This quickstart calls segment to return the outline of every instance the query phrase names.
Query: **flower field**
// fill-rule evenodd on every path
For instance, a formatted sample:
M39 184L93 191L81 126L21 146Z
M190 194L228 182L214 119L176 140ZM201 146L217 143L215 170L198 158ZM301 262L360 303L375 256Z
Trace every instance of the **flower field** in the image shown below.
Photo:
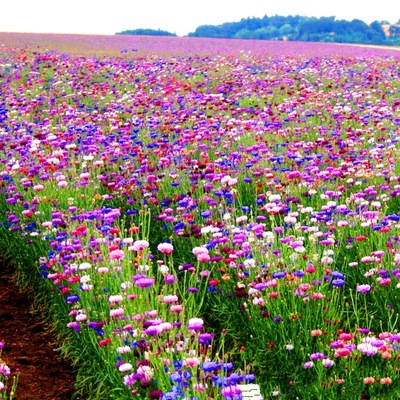
M59 337L61 351L78 369L76 391L88 399L242 399L246 385L259 385L264 399L400 399L400 142L400 53L393 50L322 44L279 42L258 42L236 41L170 38L151 43L142 38L103 38L104 46L116 40L113 54L79 55L73 52L7 46L0 47L0 244L6 255L17 262L20 281L34 286ZM7 391L0 381L0 397L7 398Z

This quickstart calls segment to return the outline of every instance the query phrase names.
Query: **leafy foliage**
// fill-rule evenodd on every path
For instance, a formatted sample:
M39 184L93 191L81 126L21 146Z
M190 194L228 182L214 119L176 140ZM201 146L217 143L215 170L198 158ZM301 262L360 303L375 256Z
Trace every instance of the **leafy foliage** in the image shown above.
M178 36L174 33L158 29L159 30L157 30L145 28L139 28L141 29L126 30L122 31L116 34L127 35L139 35L158 36Z
M317 18L300 16L277 16L257 18L249 18L243 19L238 22L227 22L220 25L201 25L193 32L188 36L197 37L232 38L243 39L276 40L310 41L321 42L350 43L388 45L395 45L400 43L399 34L400 28L396 25L390 25L389 36L386 36L382 27L382 23L375 21L369 25L359 19L355 19L351 21L341 20L337 20L334 16Z

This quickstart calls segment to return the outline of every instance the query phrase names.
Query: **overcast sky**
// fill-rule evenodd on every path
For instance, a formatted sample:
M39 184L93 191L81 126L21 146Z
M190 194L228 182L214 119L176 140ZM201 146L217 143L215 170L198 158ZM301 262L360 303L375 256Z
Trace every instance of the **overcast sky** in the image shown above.
M367 23L377 20L387 20L391 23L396 23L400 18L400 0L394 0L260 0L106 0L2 0L0 10L0 32L82 33L87 34L112 34L124 30L142 28L163 29L183 36L195 31L196 27L207 24L215 25L225 22L232 22L249 17L300 15L309 17L334 16L338 19L360 19Z

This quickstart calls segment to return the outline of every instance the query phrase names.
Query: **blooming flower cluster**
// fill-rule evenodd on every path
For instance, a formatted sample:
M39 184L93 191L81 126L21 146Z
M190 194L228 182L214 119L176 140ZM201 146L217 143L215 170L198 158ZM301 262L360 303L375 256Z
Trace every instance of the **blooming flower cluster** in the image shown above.
M1 242L18 244L9 248L28 274L40 274L62 312L68 309L65 346L79 358L80 350L88 350L105 364L115 392L126 398L242 398L240 386L259 380L263 392L292 398L319 397L322 389L334 398L338 386L359 398L379 378L384 390L397 390L394 383L399 370L398 306L400 281L400 201L399 139L400 135L399 65L397 53L371 49L348 55L349 48L335 46L346 53L327 57L274 53L273 58L244 53L203 55L96 58L75 57L51 52L30 52L4 48L0 51L5 94L0 107Z
M2 361L1 356L2 350L4 346L4 342L0 341L0 395L2 399L7 400L11 400L14 398L18 380L18 375L14 376L10 386L9 377L10 379L11 370L9 366L4 362Z

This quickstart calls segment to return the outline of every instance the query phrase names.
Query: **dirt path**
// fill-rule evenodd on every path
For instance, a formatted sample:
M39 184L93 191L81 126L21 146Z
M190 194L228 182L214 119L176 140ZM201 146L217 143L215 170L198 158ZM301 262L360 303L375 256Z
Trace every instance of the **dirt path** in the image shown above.
M5 343L1 359L11 368L13 374L19 369L19 382L16 393L15 400L69 400L73 394L75 378L69 365L59 360L58 355L54 350L56 345L54 339L40 319L32 310L29 294L23 293L14 285L12 277L13 272L10 266L0 264L0 340Z

